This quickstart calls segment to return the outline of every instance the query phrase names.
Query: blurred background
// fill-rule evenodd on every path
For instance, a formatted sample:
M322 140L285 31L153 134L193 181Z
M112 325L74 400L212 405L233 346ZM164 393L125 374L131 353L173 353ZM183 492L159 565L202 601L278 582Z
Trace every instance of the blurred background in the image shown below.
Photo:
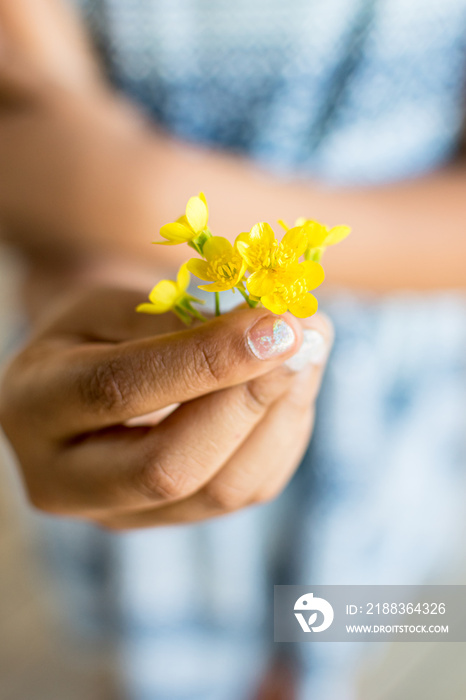
M43 556L43 542L38 538L32 513L26 502L9 450L2 436L0 447L0 700L113 700L117 698L114 661L111 652L101 643L77 636L67 624L62 606L57 605L56 585L47 570ZM0 249L0 333L2 358L8 353L8 346L21 331L21 316L17 299L17 282L20 276L20 267L17 260L6 250Z

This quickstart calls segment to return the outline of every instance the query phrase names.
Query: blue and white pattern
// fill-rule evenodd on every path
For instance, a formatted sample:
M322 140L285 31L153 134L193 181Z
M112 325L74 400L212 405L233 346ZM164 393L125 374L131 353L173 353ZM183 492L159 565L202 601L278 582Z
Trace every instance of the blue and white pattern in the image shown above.
M315 438L295 478L277 502L212 522L111 536L73 524L74 535L55 527L54 542L68 552L68 569L90 593L76 613L83 620L94 596L111 591L121 648L122 670L131 700L240 700L249 698L265 666L275 652L293 655L300 666L300 700L352 700L355 696L355 668L359 645L312 645L272 647L272 583L412 583L438 579L456 557L463 529L465 462L466 301L458 295L445 294L427 298L407 295L371 302L347 295L327 301L327 309L335 321L337 339L319 405ZM146 108L154 119L181 137L246 153L276 169L298 171L342 183L378 183L423 172L446 161L457 150L462 117L462 94L466 73L466 0L236 0L79 0L114 82ZM96 566L93 548L110 552L105 571Z
M300 170L320 177L343 182L377 182L416 174L448 158L456 147L461 126L466 42L466 0L292 0L286 4L278 0L175 0L80 0L106 59L109 72L119 86L146 107L153 117L177 135L203 143L237 149L281 169Z

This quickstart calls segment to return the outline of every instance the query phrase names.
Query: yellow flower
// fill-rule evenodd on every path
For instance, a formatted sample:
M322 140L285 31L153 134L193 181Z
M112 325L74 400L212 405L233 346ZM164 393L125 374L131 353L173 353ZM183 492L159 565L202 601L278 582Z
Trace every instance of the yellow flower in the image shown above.
M187 265L185 262L180 268L178 272L176 281L168 280L162 280L153 288L149 295L150 303L142 303L135 310L139 312L153 314L160 314L172 309L182 301L186 294L186 289L188 288L190 280L190 275L187 269Z
M261 296L261 301L264 307L277 314L282 314L288 310L297 317L304 318L312 315L317 311L318 303L316 297L308 292L319 286L324 281L324 270L318 262L310 261L304 261L276 271L273 288L271 292Z
M247 281L248 291L255 296L260 297L271 293L276 282L276 273L296 264L307 247L307 239L299 226L288 230L280 243L278 242L270 225L266 223L257 223L249 233L241 233L236 240L236 247L246 263L251 274Z
M239 284L243 277L246 270L246 264L236 248L225 238L218 236L214 236L207 239L204 244L202 254L206 259L204 260L193 258L188 261L187 265L190 272L191 272L202 280L212 282L208 285L199 285L200 289L211 292L217 292L227 290L232 288Z
M347 226L341 225L336 226L330 229L324 225L316 221L315 221L302 218L297 220L295 225L304 227L308 240L308 248L322 247L326 247L337 244L346 238L351 233L351 228Z
M165 245L174 245L188 242L196 238L206 230L208 221L208 205L204 193L200 192L199 196L194 196L189 199L186 208L185 214L175 222L164 225L160 230L161 236L168 240L162 241L157 241L154 243Z
M188 325L191 323L193 316L201 320L207 320L191 304L192 301L203 304L204 302L199 300L187 293L187 289L190 282L190 275L187 268L187 263L184 263L179 269L176 281L168 280L162 280L153 288L149 295L150 303L143 303L137 306L136 311L141 313L154 314L161 314L171 310L184 322Z
M318 261L327 247L334 245L344 240L351 233L351 228L343 225L336 226L330 229L324 225L314 220L308 220L302 217L295 221L295 227L300 227L307 239L307 244L305 254L306 259L311 258ZM288 231L287 225L283 221L279 221L280 225Z

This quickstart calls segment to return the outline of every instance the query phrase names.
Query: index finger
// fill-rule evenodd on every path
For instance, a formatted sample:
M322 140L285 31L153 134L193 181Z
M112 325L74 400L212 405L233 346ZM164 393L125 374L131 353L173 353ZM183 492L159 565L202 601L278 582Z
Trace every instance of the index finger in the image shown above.
M36 359L19 374L28 394L29 410L39 416L47 430L58 436L69 436L118 424L153 411L247 381L269 371L292 356L301 347L302 331L300 322L289 314L279 317L263 309L241 309L187 330L123 343L91 343L62 347L54 338L44 338L35 348Z

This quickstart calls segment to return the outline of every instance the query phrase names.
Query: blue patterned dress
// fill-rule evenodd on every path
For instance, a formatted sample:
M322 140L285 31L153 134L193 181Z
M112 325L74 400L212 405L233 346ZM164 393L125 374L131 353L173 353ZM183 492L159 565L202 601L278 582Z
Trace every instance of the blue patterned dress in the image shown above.
M452 293L422 295L402 294L376 301L345 293L328 300L326 308L336 323L336 342L319 405L315 436L299 471L277 502L211 522L111 536L89 527L69 524L54 535L56 554L74 587L72 606L81 622L109 610L120 642L122 676L131 700L247 700L273 654L292 655L298 666L299 700L350 700L356 696L358 645L272 645L272 584L277 583L411 583L443 579L460 551L465 484L465 435L466 323L464 296ZM240 152L282 173L301 173L341 184L366 185L415 176L446 163L458 149L463 113L462 96L466 78L466 0L235 0L78 0L112 80L166 128L183 139Z

